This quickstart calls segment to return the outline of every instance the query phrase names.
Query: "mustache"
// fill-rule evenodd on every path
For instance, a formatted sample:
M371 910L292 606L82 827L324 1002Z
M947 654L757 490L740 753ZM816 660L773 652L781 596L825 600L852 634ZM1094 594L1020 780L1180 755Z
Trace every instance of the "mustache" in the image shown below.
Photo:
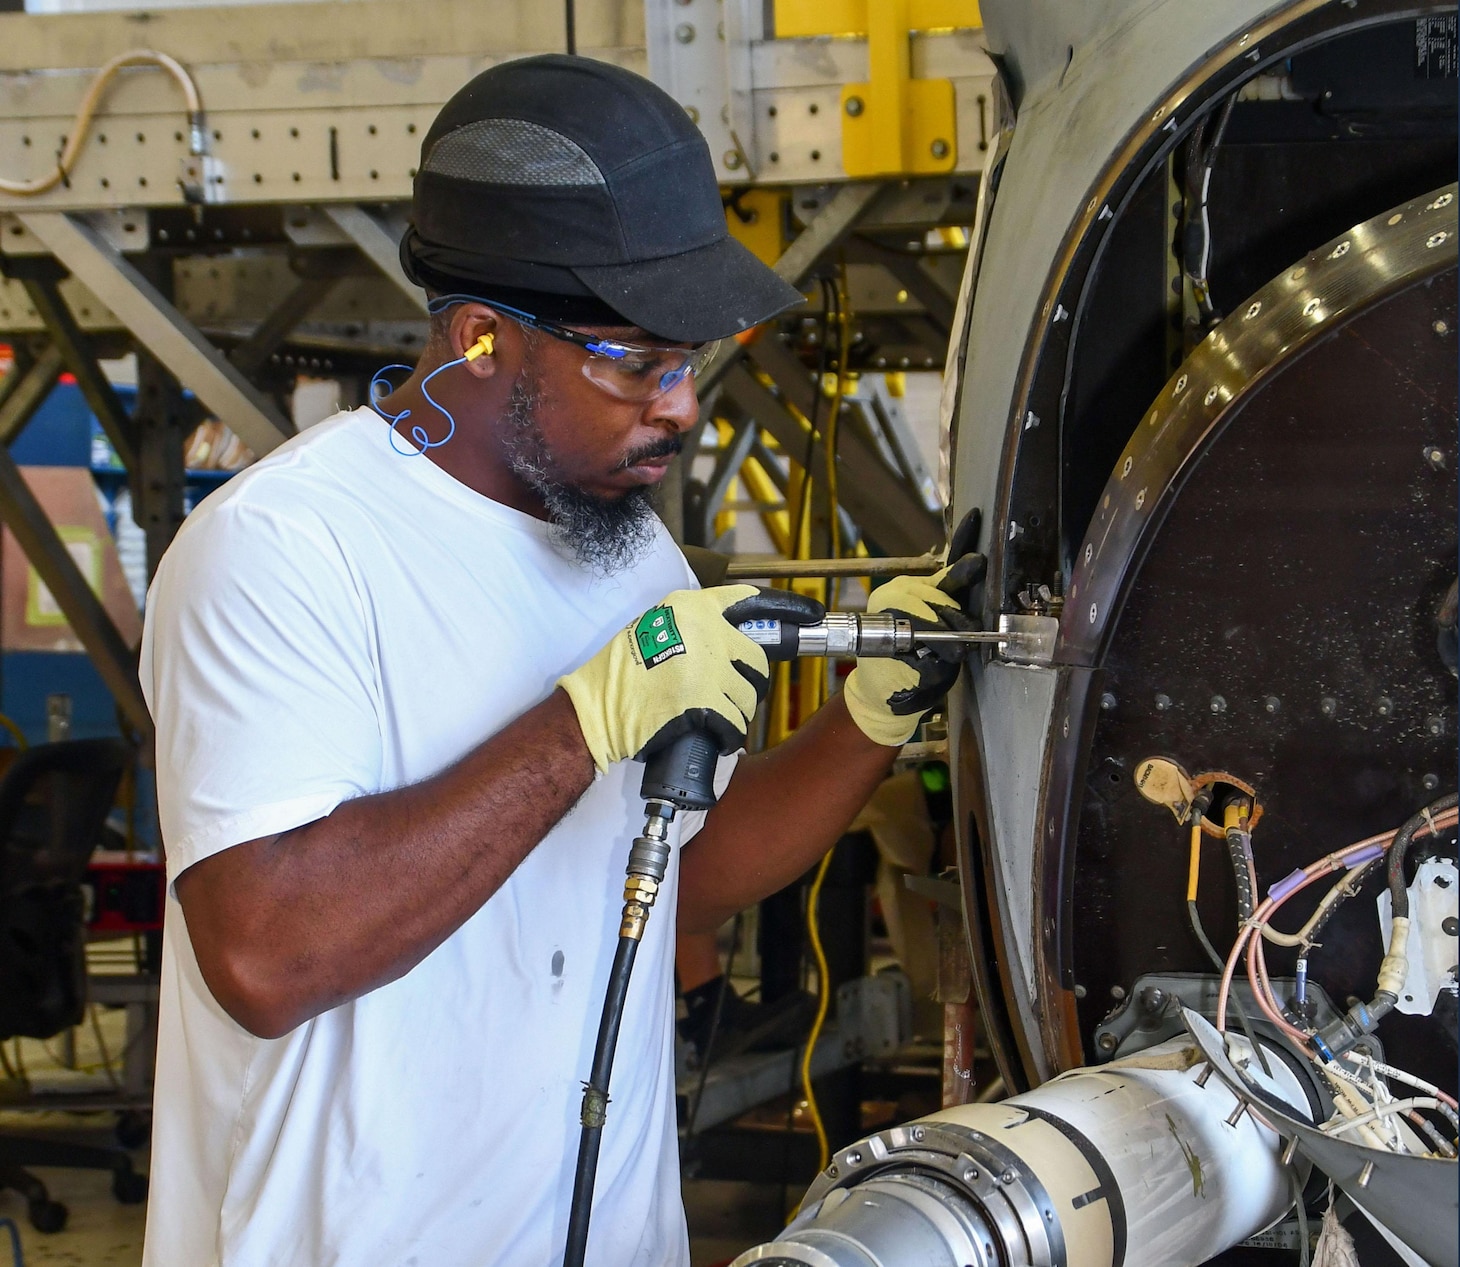
M621 461L615 469L621 471L643 463L665 457L677 456L683 450L683 438L678 435L665 437L630 451Z

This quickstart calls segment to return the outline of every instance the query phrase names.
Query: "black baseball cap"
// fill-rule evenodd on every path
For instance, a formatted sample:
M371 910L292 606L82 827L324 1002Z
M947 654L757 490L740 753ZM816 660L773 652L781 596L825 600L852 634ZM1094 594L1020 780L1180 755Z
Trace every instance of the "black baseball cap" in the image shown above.
M735 334L799 304L803 297L729 235L709 147L682 107L652 82L623 68L583 57L547 54L504 62L476 76L447 102L426 134L414 186L412 222L401 243L402 264L411 280L437 293L464 292L507 303L525 296L538 301L538 316L589 323L635 325L664 340L698 343Z

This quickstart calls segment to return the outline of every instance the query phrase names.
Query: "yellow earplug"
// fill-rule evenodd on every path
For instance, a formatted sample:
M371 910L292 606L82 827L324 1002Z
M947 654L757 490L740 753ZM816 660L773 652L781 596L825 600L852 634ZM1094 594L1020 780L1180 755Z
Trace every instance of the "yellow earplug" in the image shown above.
M472 361L483 355L492 356L494 349L494 337L490 332L479 337L475 344L465 352L465 360Z

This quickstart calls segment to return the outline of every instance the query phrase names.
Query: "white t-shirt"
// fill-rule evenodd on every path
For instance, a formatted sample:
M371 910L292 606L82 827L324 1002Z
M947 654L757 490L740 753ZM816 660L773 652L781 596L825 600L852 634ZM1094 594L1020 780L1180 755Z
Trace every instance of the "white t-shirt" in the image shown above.
M561 1259L579 1132L579 1108L618 927L626 851L642 825L641 766L626 762L604 775L472 918L406 976L272 1040L254 1038L222 1011L202 980L175 895L166 913L146 1267L540 1267ZM695 584L682 555L663 528L641 562L614 577L597 579L551 542L547 525L472 492L423 456L394 453L383 421L368 408L339 415L295 438L206 500L187 521L163 560L149 594L140 675L156 725L159 806L170 880L209 854L324 817L343 801L423 780L447 766L551 693L554 683L670 590ZM678 1173L672 1071L672 986L677 854L637 957L614 1069L588 1255L596 1267L689 1263ZM683 815L686 834L703 816Z

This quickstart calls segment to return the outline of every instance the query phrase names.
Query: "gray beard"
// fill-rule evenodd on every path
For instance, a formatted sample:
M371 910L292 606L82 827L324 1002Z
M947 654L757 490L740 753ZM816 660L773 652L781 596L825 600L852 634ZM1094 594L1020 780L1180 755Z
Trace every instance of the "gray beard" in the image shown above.
M535 419L539 395L524 370L513 384L503 417L503 450L509 469L540 497L550 517L554 542L571 553L585 568L605 577L624 570L643 557L655 539L657 527L652 486L636 486L619 498L603 498L563 480Z

